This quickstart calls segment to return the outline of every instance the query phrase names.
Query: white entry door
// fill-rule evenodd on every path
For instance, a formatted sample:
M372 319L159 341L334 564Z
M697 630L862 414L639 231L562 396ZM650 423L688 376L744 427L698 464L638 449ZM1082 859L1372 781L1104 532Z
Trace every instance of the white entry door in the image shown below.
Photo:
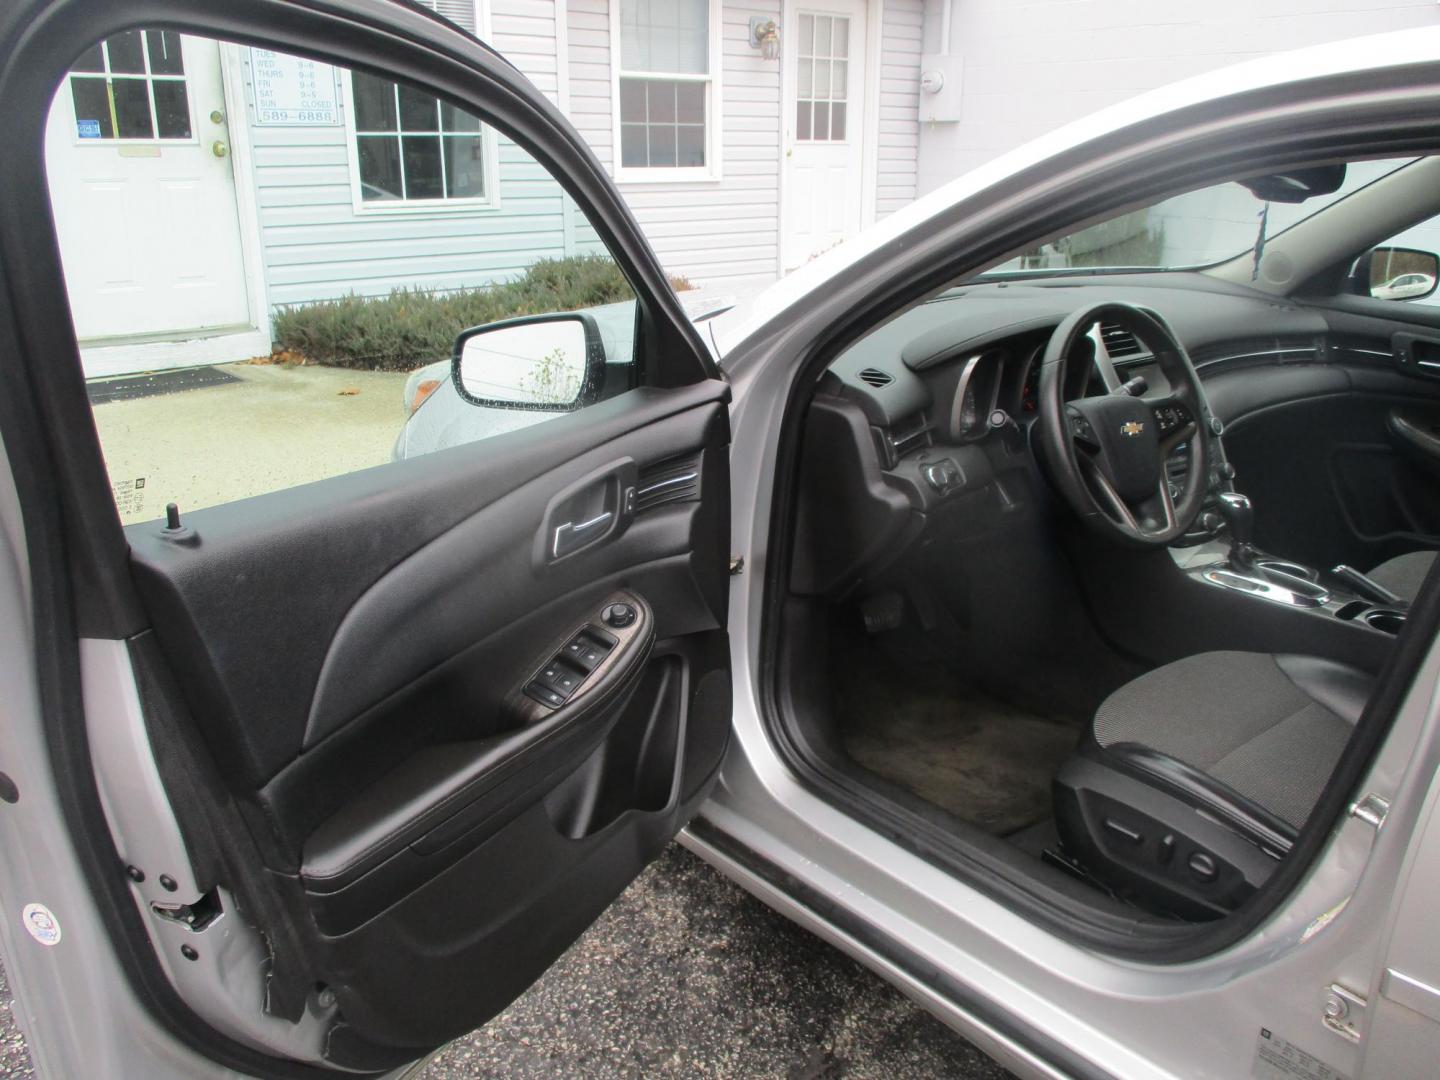
M792 270L860 229L862 209L866 0L793 0L782 29L786 192L781 225L783 269Z
M248 329L251 323L218 44L166 31L132 31L108 39L78 59L52 103L47 132L47 169L71 305L82 346L203 337Z

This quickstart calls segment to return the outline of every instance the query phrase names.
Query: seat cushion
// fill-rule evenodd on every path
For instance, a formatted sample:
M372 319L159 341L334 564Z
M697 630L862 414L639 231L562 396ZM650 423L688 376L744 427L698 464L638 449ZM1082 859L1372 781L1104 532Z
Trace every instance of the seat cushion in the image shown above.
M1151 671L1118 689L1099 708L1093 726L1094 740L1103 750L1137 745L1161 753L1212 777L1297 830L1304 824L1334 769L1371 690L1371 679L1354 669L1318 658L1241 652L1213 652L1192 656Z
M1405 600L1413 601L1417 595L1436 558L1436 551L1414 551L1390 559L1380 564L1368 572L1367 576L1373 581Z

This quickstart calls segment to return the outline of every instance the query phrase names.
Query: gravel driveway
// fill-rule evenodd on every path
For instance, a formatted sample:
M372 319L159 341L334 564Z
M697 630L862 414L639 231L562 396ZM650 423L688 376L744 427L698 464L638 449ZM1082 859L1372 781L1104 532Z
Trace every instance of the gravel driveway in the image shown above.
M487 1026L451 1044L419 1071L416 1080L454 1080L483 1077L780 1077L809 1080L951 1077L961 1080L1001 1080L1011 1075L854 961L767 908L678 845L673 845L535 986ZM10 1015L9 993L0 974L0 1068L6 1078L31 1075L23 1044Z

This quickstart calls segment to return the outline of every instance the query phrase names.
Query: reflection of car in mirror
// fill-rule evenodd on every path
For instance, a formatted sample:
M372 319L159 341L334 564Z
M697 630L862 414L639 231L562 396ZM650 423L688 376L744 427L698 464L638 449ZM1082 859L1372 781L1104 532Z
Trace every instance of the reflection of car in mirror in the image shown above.
M1371 296L1377 299L1398 300L1414 299L1427 295L1435 289L1436 279L1430 275L1418 273L1406 273L1391 279L1387 282L1372 289Z

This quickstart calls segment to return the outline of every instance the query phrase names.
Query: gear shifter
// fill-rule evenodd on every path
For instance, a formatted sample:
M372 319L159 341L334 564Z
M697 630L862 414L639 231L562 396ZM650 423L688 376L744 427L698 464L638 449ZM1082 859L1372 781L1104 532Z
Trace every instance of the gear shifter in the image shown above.
M1254 570L1255 552L1252 542L1254 517L1252 504L1246 495L1235 492L1222 492L1218 498L1218 509L1228 525L1231 537L1229 559L1232 566L1239 570Z

